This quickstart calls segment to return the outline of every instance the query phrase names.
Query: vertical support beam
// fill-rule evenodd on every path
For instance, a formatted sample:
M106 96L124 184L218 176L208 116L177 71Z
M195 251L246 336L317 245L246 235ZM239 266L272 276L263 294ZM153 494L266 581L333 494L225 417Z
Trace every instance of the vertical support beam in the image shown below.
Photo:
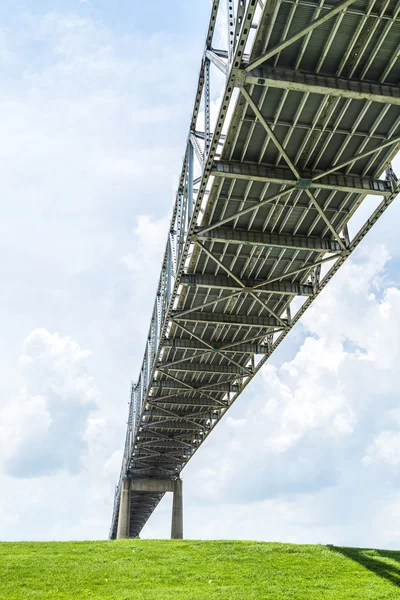
M158 348L159 340L159 336L161 325L162 325L160 317L161 317L161 295L158 291L156 298L155 311L155 328L154 351L154 360L156 356Z
M145 350L144 371L144 395L146 394L148 386L149 364L148 366L149 360L149 340L147 340L147 342Z
M134 412L135 416L134 421L134 437L135 435L139 425L140 415L141 410L140 397L141 382L139 377L139 379L138 383L134 386Z
M172 292L174 283L173 280L173 263L174 259L173 254L172 240L171 239L172 234L170 231L168 238L168 253L167 276L167 305L168 307Z
M121 484L120 501L118 518L117 539L128 539L130 532L130 480L126 478L123 478Z
M204 77L204 139L204 162L206 162L208 155L210 146L211 138L210 111L210 61L206 56L205 60Z
M350 237L347 223L346 223L343 228L343 235L345 242L346 248L349 248L350 244Z
M193 144L189 139L188 150L188 179L187 202L188 226L187 230L189 230L189 226L190 224L193 211L193 187L194 165L194 159Z
M173 496L172 520L171 531L171 539L183 539L183 503L182 480L178 478L175 482Z
M234 53L235 39L235 25L234 4L234 0L227 0L227 26L228 46L228 50L229 64L231 64Z

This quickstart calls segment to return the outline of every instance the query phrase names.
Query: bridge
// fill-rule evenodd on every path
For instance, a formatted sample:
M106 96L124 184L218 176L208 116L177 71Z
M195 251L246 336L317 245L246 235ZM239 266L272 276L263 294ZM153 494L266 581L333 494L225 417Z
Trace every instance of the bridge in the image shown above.
M141 369L137 382L132 386L125 445L120 478L116 489L110 538L137 537L166 491L174 493L171 537L183 537L181 472L221 418L396 197L400 184L390 164L400 146L400 6L399 0L213 0L185 153ZM351 219L362 202L375 196L375 209L356 232L351 231L360 218ZM210 86L220 89L218 115L212 119ZM214 42L218 34L227 44Z

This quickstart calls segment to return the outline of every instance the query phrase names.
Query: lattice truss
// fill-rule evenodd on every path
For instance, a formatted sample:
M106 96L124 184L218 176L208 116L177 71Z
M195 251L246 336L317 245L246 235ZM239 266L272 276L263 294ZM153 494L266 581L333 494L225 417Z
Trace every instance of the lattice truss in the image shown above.
M176 477L210 432L331 278L394 199L400 188L390 163L400 145L400 3L396 0L270 0L266 0L213 1L186 150L140 375L132 389L121 477ZM137 536L163 494L137 496L132 500L131 534ZM357 208L366 198L377 197L375 210L354 236L349 234ZM117 487L110 537L115 537L118 515L120 482Z

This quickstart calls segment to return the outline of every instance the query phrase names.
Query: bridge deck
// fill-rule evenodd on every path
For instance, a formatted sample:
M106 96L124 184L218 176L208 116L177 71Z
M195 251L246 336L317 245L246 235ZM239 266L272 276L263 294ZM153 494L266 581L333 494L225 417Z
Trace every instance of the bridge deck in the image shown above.
M388 165L398 149L400 140L400 3L393 0L330 2L307 0L268 0L264 3L250 0L233 15L237 19L228 39L234 40L227 51L212 50L212 38L220 3L214 1L186 153L141 375L133 389L122 476L175 478L239 394L398 193L399 183ZM131 536L137 536L163 495L131 493ZM226 85L212 137L209 116L209 68L226 73ZM368 193L379 197L377 210L352 239L346 225ZM116 537L119 497L117 487L110 537ZM198 132L200 101L205 101L204 131ZM232 112L228 127L223 130L229 108Z

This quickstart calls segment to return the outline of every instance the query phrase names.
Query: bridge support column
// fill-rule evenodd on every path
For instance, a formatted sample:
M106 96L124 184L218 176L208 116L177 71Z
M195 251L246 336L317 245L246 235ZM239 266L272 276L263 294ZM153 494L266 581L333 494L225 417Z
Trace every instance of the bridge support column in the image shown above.
M130 532L130 480L125 477L122 481L121 487L120 502L118 518L117 539L128 539Z
M130 483L130 488L132 492L147 493L158 493L173 492L172 522L171 523L171 539L183 539L183 504L182 483L182 479L171 480L143 478L132 479ZM121 494L120 514L121 514L122 504L122 491ZM119 536L119 522L118 525L118 530L117 539Z
M171 529L171 539L183 539L183 504L182 481L180 478L175 481L173 496L172 520Z

